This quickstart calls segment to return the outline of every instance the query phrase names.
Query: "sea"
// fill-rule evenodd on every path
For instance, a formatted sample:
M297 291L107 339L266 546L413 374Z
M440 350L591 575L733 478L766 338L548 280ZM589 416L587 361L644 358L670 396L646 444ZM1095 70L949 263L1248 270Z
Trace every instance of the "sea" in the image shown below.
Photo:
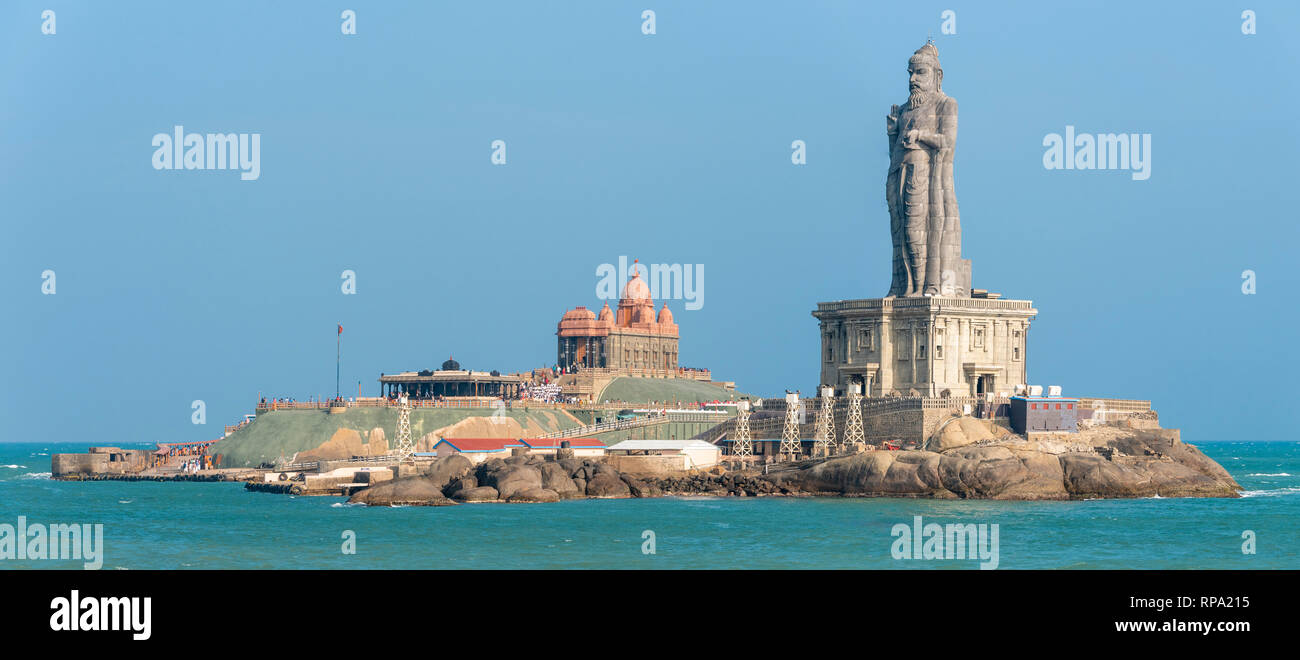
M443 507L372 508L347 504L345 499L246 492L242 483L137 482L63 482L50 479L51 454L85 451L88 445L68 443L0 443L0 526L74 524L102 525L102 569L942 569L977 570L989 562L967 556L900 557L903 529L932 523L997 526L996 547L986 533L986 549L996 548L996 569L1300 569L1300 442L1221 441L1199 444L1203 452L1223 465L1244 488L1240 499L1158 498L1051 502L949 501L903 498L674 497L653 499L579 500L548 504L473 504ZM0 569L82 569L85 562L76 559L4 557L0 551Z

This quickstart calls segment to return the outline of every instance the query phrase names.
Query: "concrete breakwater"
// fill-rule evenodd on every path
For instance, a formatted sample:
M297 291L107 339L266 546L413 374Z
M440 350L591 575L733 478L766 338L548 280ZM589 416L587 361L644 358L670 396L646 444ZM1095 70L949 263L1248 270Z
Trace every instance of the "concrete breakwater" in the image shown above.
M239 481L225 474L131 474L97 473L87 474L73 473L69 474L54 476L54 479L65 481L151 481L160 482L167 481L190 482L206 482Z
M245 489L254 492L262 492L280 494L302 494L302 485L290 482L272 482L248 481L245 485Z

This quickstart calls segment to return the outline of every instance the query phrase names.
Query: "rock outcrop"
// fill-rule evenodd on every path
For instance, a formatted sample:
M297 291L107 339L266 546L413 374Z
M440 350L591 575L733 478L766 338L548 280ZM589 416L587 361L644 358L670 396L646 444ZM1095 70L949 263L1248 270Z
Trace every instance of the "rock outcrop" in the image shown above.
M1148 497L1235 497L1240 487L1221 466L1177 438L1177 431L1158 429L1103 429L1081 433L1069 441L1027 441L1013 434L994 441L990 436L968 443L969 437L982 435L977 427L968 432L964 423L959 432L942 431L937 451L876 451L828 460L771 476L773 482L785 491L860 496L901 496L1022 500Z
M595 473L586 484L586 494L590 497L606 498L613 497L631 497L631 489L618 473L611 470Z
M541 488L531 488L526 490L518 491L507 500L510 502L529 502L534 503L557 502L561 499L559 494L553 490Z
M502 499L508 499L516 493L533 489L542 489L542 472L538 468L528 465L512 464L495 471L487 472L482 482L484 485L496 488Z
M441 489L426 477L416 476L383 482L360 491L351 497L349 501L376 506L411 505L432 506L454 505L452 501L444 496Z
M455 480L470 474L473 470L473 462L458 453L453 455L437 458L426 468L425 475L431 482L441 488Z
M693 472L661 477L624 474L600 459L546 459L534 455L490 460L476 466L460 456L440 458L420 476L384 482L356 493L351 501L372 504L449 504L456 502L551 502L582 497L596 498L657 497L667 495L766 496L771 495L873 496L1029 500L1050 500L1140 497L1236 497L1240 487L1221 466L1178 438L1178 432L1156 428L1100 428L1065 437L1029 440L1004 432L1002 436L975 420L954 420L924 451L877 451L780 466L766 475L757 470Z
M495 488L488 486L483 486L464 489L456 492L451 497L457 501L470 502L498 501L499 497L499 493Z

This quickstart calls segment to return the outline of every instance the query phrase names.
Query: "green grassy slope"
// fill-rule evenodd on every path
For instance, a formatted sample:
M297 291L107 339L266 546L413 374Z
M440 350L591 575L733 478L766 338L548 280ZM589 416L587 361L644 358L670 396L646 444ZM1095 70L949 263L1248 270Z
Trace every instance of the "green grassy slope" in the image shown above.
M273 464L280 455L288 459L296 453L315 449L328 440L341 428L353 429L364 437L372 428L382 427L390 443L395 438L398 413L395 408L350 408L344 414L331 415L321 410L282 410L261 414L252 423L213 445L209 453L222 454L222 467L253 467L265 462ZM492 411L480 409L441 409L413 409L410 420L413 437L418 438L426 433L454 424L470 417L489 417ZM548 431L565 430L579 425L561 410L527 411L517 409L504 413L524 426L529 419ZM554 424L544 413L548 413L556 419Z
M689 379L669 379L626 377L615 378L596 398L597 401L626 401L636 403L647 403L651 401L692 403L699 401L711 401L715 399L722 401L735 400L744 395L718 386Z

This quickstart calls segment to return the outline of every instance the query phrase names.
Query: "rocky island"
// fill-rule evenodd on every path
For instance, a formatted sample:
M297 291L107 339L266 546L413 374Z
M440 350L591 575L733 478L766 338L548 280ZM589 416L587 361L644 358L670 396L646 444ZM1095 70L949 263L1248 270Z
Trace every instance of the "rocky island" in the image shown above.
M421 474L387 481L354 493L349 501L371 505L447 505L476 502L550 502L581 498L657 497L675 495L905 497L1013 500L1053 500L1155 497L1237 497L1241 487L1221 466L1178 438L1176 429L1099 427L1078 434L1068 442L1046 439L1027 440L1011 433L994 438L984 425L971 421L946 428L938 446L923 451L872 450L849 455L779 464L764 469L715 469L675 474L641 474L620 471L605 459L547 458L535 455L521 455L474 464L460 455L437 458Z

